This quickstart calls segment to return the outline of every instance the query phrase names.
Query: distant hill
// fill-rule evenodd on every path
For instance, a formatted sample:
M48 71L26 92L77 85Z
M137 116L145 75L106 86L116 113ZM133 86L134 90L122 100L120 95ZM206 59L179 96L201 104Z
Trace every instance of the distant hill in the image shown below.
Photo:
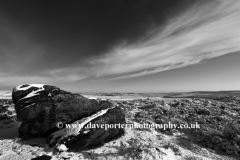
M12 91L0 91L0 99L11 99L12 97Z

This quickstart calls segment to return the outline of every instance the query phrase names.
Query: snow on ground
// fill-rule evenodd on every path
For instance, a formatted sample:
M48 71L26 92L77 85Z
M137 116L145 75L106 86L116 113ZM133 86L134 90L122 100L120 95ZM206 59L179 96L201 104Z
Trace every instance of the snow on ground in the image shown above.
M106 100L121 101L128 101L140 99L144 100L145 99L161 100L170 101L178 98L170 98L154 97L150 97L142 96L130 95L124 94L120 96L106 96L96 95L84 94L80 94L86 98L91 99L97 99Z
M79 152L66 151L57 153L50 149L43 138L38 138L25 140L11 139L0 139L0 160L25 160L34 158L38 156L45 155L51 156L53 158L50 160L68 159L73 160L96 159L101 160L115 160L136 159L152 160L156 159L161 160L225 160L237 160L237 158L231 158L226 156L222 156L209 151L196 145L186 138L186 135L181 134L167 135L159 133L152 129L142 129L126 128L123 136L117 139L104 144L103 146L93 149L83 151ZM129 123L132 122L130 119Z
M73 160L90 159L96 159L115 160L136 159L152 160L156 159L161 160L227 160L238 160L239 158L232 157L224 155L221 155L210 150L208 150L195 143L193 143L194 137L181 133L175 133L172 135L163 134L155 131L154 129L142 128L126 128L123 136L115 140L106 143L102 146L97 148L83 151L79 152L67 151L55 153L53 149L49 149L45 138L37 138L24 140L20 140L14 136L18 135L17 129L20 123L16 123L15 127L11 128L1 129L0 133L0 160L27 160L43 155L47 155L52 157L52 160L67 159ZM1 96L11 98L11 91L1 91L0 94ZM139 124L132 119L126 118L127 123L132 123ZM113 96L110 98L116 98L123 99L127 97ZM134 113L139 112L138 108L130 111ZM95 96L89 95L85 97L93 98L97 98ZM110 96L99 97L109 99ZM11 132L12 135L8 134Z
M126 95L124 94L120 96L108 96L94 95L82 94L80 94L86 98L91 99L100 99L104 100L108 99L113 100L118 100L125 101L130 100L143 99L147 99L148 97L140 96L136 96ZM162 99L164 98L158 97L149 97L150 100L151 99Z

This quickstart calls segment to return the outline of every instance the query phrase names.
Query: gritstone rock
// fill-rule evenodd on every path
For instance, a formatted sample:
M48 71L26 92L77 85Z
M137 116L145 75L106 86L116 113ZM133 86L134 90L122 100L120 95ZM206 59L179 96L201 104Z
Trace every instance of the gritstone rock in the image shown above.
M18 131L22 135L33 137L40 136L49 136L48 139L50 146L54 146L56 144L66 143L67 148L76 145L81 145L82 149L88 147L92 144L102 143L106 140L113 138L123 132L121 128L109 128L111 129L94 128L87 131L83 128L70 129L66 131L67 127L60 130L56 128L56 123L61 122L64 124L79 123L86 124L90 123L95 124L121 124L125 123L125 117L121 108L109 101L104 101L92 99L88 99L78 94L74 94L60 89L60 88L54 86L38 84L29 84L17 86L13 89L12 97L18 120L23 122L22 123Z

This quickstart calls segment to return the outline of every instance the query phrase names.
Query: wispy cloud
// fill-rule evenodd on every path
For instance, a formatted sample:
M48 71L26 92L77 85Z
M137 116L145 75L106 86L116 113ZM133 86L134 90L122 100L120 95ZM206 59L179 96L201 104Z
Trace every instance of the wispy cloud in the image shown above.
M0 17L0 74L0 83L7 83L10 85L25 83L42 83L53 84L59 82L67 83L86 79L90 80L99 79L104 79L113 80L125 78L137 77L187 66L199 63L204 60L213 58L232 53L240 50L240 0L210 0L208 1L200 1L187 10L176 16L170 18L168 22L161 26L157 26L136 42L131 44L124 42L117 44L110 49L106 54L89 58L89 56L81 57L81 53L73 62L67 62L63 66L59 65L54 68L54 61L58 59L58 54L52 54L56 56L50 56L50 60L46 58L45 47L38 43L31 40L31 30L28 32L22 32L18 27L14 27L14 22L10 22ZM48 67L42 67L42 69L37 69L37 67L45 65L46 59L53 64ZM68 53L65 56L59 55L59 59L67 57ZM78 55L76 51L74 49L74 55ZM80 60L77 64L78 57ZM27 73L32 70L31 74Z
M76 81L88 78L91 75L90 68L82 67L69 67L71 68L67 68L53 69L46 72L50 75L50 76L56 80L61 81L68 81L73 82L71 81Z
M222 1L224 0L219 0L217 1L211 1L211 3L201 4L202 5L197 4L181 15L171 19L164 27L160 29L156 27L155 31L151 33L151 37L146 40L139 40L137 43L130 45L121 44L113 47L111 51L103 57L91 60L95 76L98 78L105 77L111 77L110 79L126 78L131 77L141 76L186 66L198 63L205 59L209 59L231 53L240 50L240 30L239 32L240 24L240 1L236 0Z

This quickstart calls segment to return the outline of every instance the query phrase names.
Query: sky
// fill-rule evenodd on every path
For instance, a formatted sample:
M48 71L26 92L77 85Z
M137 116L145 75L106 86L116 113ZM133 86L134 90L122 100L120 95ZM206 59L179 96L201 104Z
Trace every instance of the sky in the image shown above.
M9 0L0 2L0 90L11 90L15 85L36 83L54 85L69 91L82 93L91 92L165 92L198 91L233 90L240 90L240 76L239 72L240 64L240 0L234 0L104 0L73 0L69 1L61 0Z

